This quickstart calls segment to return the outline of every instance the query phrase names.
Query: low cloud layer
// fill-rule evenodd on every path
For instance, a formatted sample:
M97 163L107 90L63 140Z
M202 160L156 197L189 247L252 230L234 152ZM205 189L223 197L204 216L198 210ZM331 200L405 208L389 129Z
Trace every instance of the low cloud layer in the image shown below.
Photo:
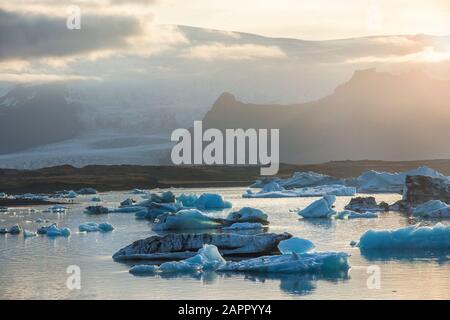
M245 60L263 58L285 58L286 54L277 46L267 46L251 44L227 45L229 46L219 43L194 46L188 49L182 56L188 58L208 60Z
M66 25L66 19L57 17L34 15L28 15L0 10L0 60L26 58L56 57L71 56L92 51L119 48L127 45L127 38L139 34L141 29L139 21L130 17L82 15L81 30L69 30Z

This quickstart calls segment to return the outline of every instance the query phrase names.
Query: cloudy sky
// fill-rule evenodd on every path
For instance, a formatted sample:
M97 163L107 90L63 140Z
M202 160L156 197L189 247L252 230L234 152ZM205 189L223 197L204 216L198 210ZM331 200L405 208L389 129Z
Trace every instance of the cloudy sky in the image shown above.
M0 80L19 81L34 79L56 80L60 77L77 79L98 76L81 72L80 61L93 63L97 67L107 58L130 56L142 58L152 58L166 54L182 59L211 61L218 58L231 60L288 59L293 57L288 48L280 46L238 41L239 36L231 31L254 33L271 37L286 37L309 40L341 39L377 35L402 35L393 38L376 40L384 49L397 48L395 53L390 49L382 54L370 51L373 47L367 47L364 53L356 51L343 59L342 63L364 63L374 61L402 61L416 60L432 62L448 60L450 56L447 42L427 43L403 35L427 34L441 36L450 36L450 0L344 0L340 1L328 0L192 0L188 1L172 0L0 0ZM184 25L223 30L223 41L216 34L213 40L206 38L195 40L174 25ZM66 22L74 4L81 9L81 30L67 30ZM234 44L229 39L236 39Z

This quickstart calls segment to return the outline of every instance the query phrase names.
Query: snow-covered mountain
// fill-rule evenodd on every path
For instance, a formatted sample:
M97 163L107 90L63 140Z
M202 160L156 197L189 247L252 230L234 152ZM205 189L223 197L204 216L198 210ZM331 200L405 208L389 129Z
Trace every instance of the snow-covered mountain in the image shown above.
M0 167L17 168L34 168L66 163L74 165L123 163L144 164L157 164L168 160L170 132L177 127L191 127L193 120L202 119L219 95L225 91L232 92L238 100L264 104L293 104L316 100L332 93L337 86L351 78L354 71L370 67L397 72L418 68L439 77L449 77L449 62L427 63L427 55L450 45L450 37L418 36L384 36L325 41L307 41L294 39L272 38L249 34L181 26L170 26L184 39L163 52L152 52L137 55L123 53L95 59L82 59L71 62L69 68L72 76L79 76L78 80L23 84L11 82L0 83ZM403 54L406 60L400 63L391 57L395 54ZM409 61L412 52L424 53L413 62Z

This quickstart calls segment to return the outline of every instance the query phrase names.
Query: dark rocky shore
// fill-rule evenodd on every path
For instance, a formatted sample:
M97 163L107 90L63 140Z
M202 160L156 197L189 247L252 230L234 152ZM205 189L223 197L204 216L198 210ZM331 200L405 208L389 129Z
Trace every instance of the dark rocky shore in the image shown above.
M60 190L75 190L86 187L92 187L100 191L127 190L135 188L200 187L217 187L248 186L260 176L260 166L142 166L128 165L112 166L96 165L77 168L66 165L34 170L24 170L0 169L0 192L15 193L50 193ZM281 164L278 176L284 178L291 176L296 171L312 171L329 175L338 178L355 177L368 170L397 172L409 170L425 165L450 176L450 160L398 161L365 161L334 161L321 164L299 165Z

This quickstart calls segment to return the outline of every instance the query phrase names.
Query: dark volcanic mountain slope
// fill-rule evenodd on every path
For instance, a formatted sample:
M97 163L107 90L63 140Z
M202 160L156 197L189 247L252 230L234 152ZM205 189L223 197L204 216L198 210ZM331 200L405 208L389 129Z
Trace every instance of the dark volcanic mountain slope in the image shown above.
M431 79L422 73L416 72L399 76L370 70L356 72L348 82L338 87L332 95L313 102L290 106L244 104L235 100L230 94L223 94L204 118L203 124L204 128L280 128L280 161L291 163L321 162L333 160L383 159L390 160L403 160L445 158L450 157L450 82L442 80Z
M64 97L64 84L59 83L37 86L18 86L0 99L0 154L10 153L24 150L29 148L65 140L76 136L81 130L81 126L76 105L67 103Z

